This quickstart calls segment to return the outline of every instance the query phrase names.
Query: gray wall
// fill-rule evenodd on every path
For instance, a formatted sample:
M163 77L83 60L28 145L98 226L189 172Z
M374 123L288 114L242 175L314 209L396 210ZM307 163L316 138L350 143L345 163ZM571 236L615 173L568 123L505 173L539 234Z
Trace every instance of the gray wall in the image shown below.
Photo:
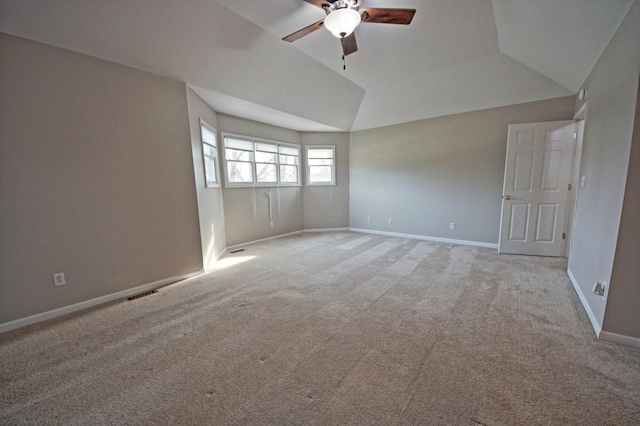
M267 192L267 187L243 188L224 188L223 192L227 247L293 232L304 230L303 207L303 188L299 187L281 187L272 189L274 228L269 228L269 214ZM299 132L236 117L218 113L218 131L264 139L297 144L301 145L301 136Z
M349 133L302 133L302 142L305 147L309 145L336 145L336 186L307 186L305 181L304 194L304 228L310 230L328 228L349 228Z
M585 299L593 320L601 327L605 316L605 304L608 315L620 314L627 308L627 304L621 300L628 291L624 290L610 304L604 299L591 293L595 281L604 281L612 287L638 286L638 275L629 277L622 269L618 271L619 283L613 281L612 274L619 231L634 123L640 65L640 3L636 1L584 84L587 91L587 106L581 167L581 175L586 177L586 185L579 190L574 223L572 246L569 258L569 268ZM637 321L632 327L624 327L624 332L631 336L640 337L640 325ZM636 263L640 257L638 250L625 253L618 250L617 257L633 256ZM639 302L636 291L635 311ZM620 234L625 233L626 229L620 229Z
M203 257L203 263L205 270L211 269L217 258L225 249L226 245L222 187L206 187L200 127L200 117L211 126L217 127L217 115L192 89L187 88L187 93L192 153L195 176L195 185L197 197L201 242ZM218 133L218 146L220 146L221 137Z
M0 33L0 324L156 281L200 270L202 262L185 87L182 83L90 57ZM64 271L67 282L66 286L54 287L51 274Z
M640 89L637 98L634 131L622 214L610 290L608 296L603 330L627 336L640 338L640 176Z
M574 112L574 96L479 111L425 120L352 133L350 141L350 227L492 244L497 244L498 240L507 130L509 124L571 119ZM456 222L456 230L449 230L450 222ZM388 224L388 218L392 219L393 224Z

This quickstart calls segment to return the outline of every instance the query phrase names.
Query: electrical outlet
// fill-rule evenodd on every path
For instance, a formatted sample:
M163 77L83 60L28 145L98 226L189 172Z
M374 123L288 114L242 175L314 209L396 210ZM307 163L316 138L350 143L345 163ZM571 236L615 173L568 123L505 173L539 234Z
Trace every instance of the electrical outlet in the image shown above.
M371 216L367 217L367 222L370 223L371 221L371 217L369 217Z
M392 223L392 218L388 218L388 224L392 224L393 222Z
M64 273L54 273L53 276L54 285L57 286L61 286L66 284Z
M593 288L592 292L597 295L603 297L604 297L606 287L606 283L602 282L596 282Z
M453 230L456 228L456 224L455 222L451 222L450 225L450 229Z
M270 228L273 228L274 227L274 223L275 222L271 221L269 223Z

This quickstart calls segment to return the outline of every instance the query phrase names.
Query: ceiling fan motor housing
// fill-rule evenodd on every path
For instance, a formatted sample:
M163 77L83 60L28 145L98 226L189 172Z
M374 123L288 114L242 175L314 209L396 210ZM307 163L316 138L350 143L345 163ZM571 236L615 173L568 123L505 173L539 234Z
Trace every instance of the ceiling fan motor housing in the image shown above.
M358 0L335 0L335 1L324 4L323 7L327 15L338 9L351 8L358 10Z

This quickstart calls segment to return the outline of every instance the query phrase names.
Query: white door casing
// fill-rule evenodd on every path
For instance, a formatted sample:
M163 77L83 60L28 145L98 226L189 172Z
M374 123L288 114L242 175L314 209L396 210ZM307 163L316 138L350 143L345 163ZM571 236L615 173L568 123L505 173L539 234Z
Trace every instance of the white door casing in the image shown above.
M567 217L568 195L572 171L576 125L573 121L539 123L509 125L503 194L499 247L499 253L548 256L563 256L566 241L563 237Z

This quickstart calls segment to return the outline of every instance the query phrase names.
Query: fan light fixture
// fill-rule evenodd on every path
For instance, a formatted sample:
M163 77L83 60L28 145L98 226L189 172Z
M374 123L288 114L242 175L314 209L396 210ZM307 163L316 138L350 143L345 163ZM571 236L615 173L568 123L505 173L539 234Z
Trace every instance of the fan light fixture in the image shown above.
M336 37L341 38L349 36L361 22L361 15L355 10L347 7L334 10L324 19L324 26Z

